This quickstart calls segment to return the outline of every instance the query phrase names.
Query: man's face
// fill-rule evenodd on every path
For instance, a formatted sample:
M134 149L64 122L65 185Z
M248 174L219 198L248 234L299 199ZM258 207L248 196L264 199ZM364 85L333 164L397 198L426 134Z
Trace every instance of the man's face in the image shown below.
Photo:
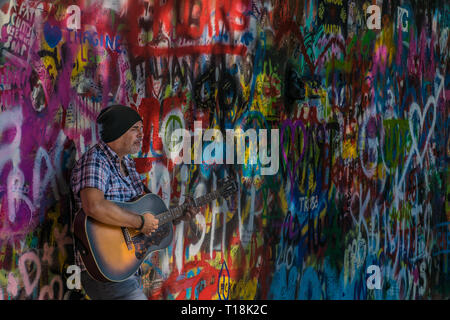
M140 151L142 146L143 134L143 125L142 121L139 121L133 125L128 131L119 138L121 143L120 144L124 154L134 154Z

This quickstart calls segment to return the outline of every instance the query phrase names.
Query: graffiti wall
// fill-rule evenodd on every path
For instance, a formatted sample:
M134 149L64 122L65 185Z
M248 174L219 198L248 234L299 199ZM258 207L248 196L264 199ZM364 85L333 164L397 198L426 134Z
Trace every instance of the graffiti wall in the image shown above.
M143 182L169 206L181 205L189 195L198 197L217 189L225 176L235 178L239 189L233 196L208 203L192 221L177 224L171 246L153 254L144 263L144 290L150 299L436 299L450 297L449 237L450 219L448 160L450 156L449 129L449 5L447 1L237 0L95 0L67 1L0 0L0 299L86 299L82 291L67 288L68 269L73 263L69 177L74 162L99 139L94 122L99 112L110 103L122 103L138 110L144 121L144 143L141 151L133 157ZM274 174L262 174L267 158L259 151L255 163L248 161L254 155L246 149L244 163L208 161L213 140L203 138L199 161L177 164L169 155L173 148L172 132L181 128L195 135L195 123L200 123L202 129L267 131L271 156L279 157L279 166Z

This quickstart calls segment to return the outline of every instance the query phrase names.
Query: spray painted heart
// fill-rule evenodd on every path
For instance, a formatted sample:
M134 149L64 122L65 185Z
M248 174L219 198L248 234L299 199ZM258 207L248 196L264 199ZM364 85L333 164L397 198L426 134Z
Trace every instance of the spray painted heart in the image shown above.
M412 103L410 107L409 116L409 129L412 139L412 151L409 155L404 165L403 171L396 185L401 186L404 182L406 174L409 169L409 165L411 160L414 153L418 155L419 161L421 165L428 146L429 141L434 131L436 116L437 103L441 96L445 99L445 96L443 95L444 89L444 77L437 72L435 80L434 96L429 97L423 113L421 112L420 108L416 103ZM420 129L419 134L423 134L423 128L425 120L431 104L433 104L433 122L429 130L428 135L425 141L422 154L419 152L418 141L415 134L413 126L414 124L414 114L417 112L420 124Z
M419 106L416 102L412 103L410 108L409 115L409 126L410 132L412 139L412 147L414 151L418 156L419 164L422 166L424 156L427 150L428 144L432 134L434 130L436 119L436 102L434 97L430 96L427 101L424 111L422 113ZM422 149L420 150L419 144L424 133L424 124L427 114L431 110L433 118L431 126L428 130L428 133L424 144ZM414 125L417 120L414 119L416 114L420 125L418 134L416 136L416 132L414 129ZM431 105L433 106L429 111Z
M52 25L48 22L47 21L44 25L44 35L45 39L48 44L52 49L55 48L60 41L62 37L62 33L59 27L57 26Z

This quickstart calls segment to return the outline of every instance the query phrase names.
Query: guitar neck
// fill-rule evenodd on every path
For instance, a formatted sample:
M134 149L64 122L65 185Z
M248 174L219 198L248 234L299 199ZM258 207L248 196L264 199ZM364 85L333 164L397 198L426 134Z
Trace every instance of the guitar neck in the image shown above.
M161 214L157 216L160 225L170 222L182 216L185 210L191 205L198 208L220 197L221 195L220 189L215 191L199 197L193 200L193 203L185 203L177 207L169 209L168 211Z

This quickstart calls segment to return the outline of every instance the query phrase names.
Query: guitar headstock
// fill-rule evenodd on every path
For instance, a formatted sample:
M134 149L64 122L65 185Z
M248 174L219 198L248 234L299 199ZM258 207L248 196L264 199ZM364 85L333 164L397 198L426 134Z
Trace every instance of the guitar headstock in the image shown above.
M219 183L221 195L225 198L226 198L235 193L238 191L238 186L236 181L230 177L226 177L228 178L218 180L218 185Z

